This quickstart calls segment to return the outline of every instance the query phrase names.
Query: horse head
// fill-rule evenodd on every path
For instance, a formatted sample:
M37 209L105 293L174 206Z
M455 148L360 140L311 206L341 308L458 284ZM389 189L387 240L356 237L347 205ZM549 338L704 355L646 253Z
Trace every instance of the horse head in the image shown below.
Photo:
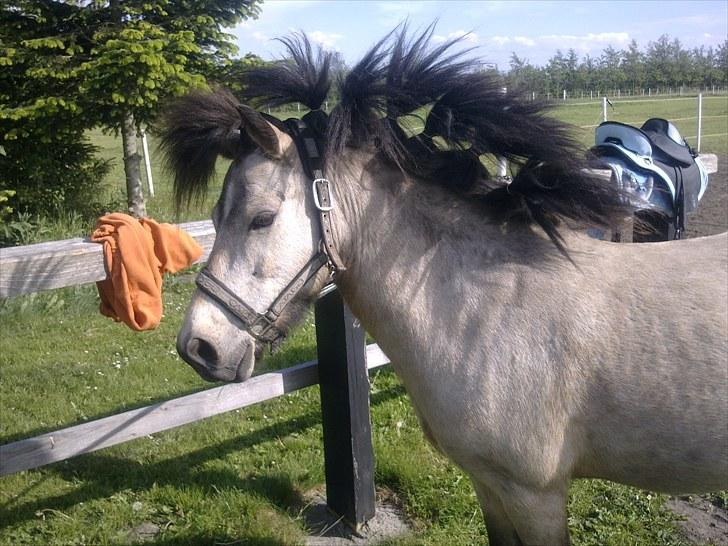
M178 353L206 379L243 380L251 375L255 359L266 342L275 347L329 278L328 272L344 270L338 251L344 250L358 264L353 237L375 240L356 232L380 222L381 200L371 198L375 194L389 198L418 180L418 208L436 193L449 203L454 198L505 218L521 218L539 225L562 252L566 254L557 227L559 217L592 225L612 225L624 218L623 198L595 177L586 177L567 128L552 118L542 115L545 106L516 91L503 93L499 82L476 63L447 52L458 40L447 41L425 55L434 27L429 27L415 40L409 41L404 28L375 45L338 84L339 101L328 117L321 109L331 85L330 52L315 53L305 36L283 40L292 58L247 71L244 93L252 104L282 105L298 103L311 111L300 120L281 121L241 103L227 90L196 91L179 101L168 111L161 141L174 175L177 205L203 193L219 155L232 160L213 218L218 234L206 268L197 278L197 288L178 338ZM490 176L483 159L493 155L510 159L515 175L512 182ZM324 175L324 156L329 176L339 175L336 181L342 203L341 220L333 225L329 213L333 191ZM427 117L418 134L404 131L406 117ZM420 214L428 226L439 213L430 209ZM366 220L355 217L364 209L370 212ZM453 218L441 223L447 229Z
M178 102L168 114L164 142L180 188L192 188L208 175L218 153L232 160L224 182L223 189L212 215L217 234L207 265L198 278L198 288L190 303L177 339L177 351L205 380L240 381L249 378L266 343L276 346L285 336L290 326L298 320L329 278L325 257L320 252L320 234L314 200L305 195L311 191L311 181L307 179L291 136L252 108L240 104L227 92L195 93Z

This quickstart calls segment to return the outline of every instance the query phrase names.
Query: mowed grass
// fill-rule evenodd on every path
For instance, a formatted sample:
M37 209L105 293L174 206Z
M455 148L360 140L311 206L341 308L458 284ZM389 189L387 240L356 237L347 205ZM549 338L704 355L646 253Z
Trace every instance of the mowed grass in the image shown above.
M268 546L301 544L306 532L301 512L312 490L320 491L324 482L318 388L312 387L278 399L66 461L0 479L0 545L39 544L68 544L111 545L132 543L140 524L153 523L158 529L154 544L244 544ZM0 301L0 443L5 443L209 387L176 354L173 343L193 287L191 273L165 280L165 317L157 331L136 333L99 315L94 286L76 287ZM404 389L390 370L383 370L372 375L372 424L376 458L376 482L383 494L398 501L413 526L413 534L387 543L400 545L467 545L486 542L485 530L475 497L466 476L426 444ZM674 516L664 508L664 497L596 480L582 480L571 486L569 525L576 545L686 545L675 528ZM314 330L310 316L279 353L265 360L260 372L315 358ZM160 220L176 220L170 197L170 180L161 170L155 178L157 196L148 202L150 214ZM588 125L600 104L564 107L555 112L575 125ZM689 101L680 110L642 114L624 110L625 122L657 115L670 118L690 117L694 103ZM195 208L186 219L206 218L220 186L218 175L206 204ZM99 133L93 137L109 157L118 157L119 141ZM704 150L726 154L726 139L704 140ZM726 98L709 105L711 115L726 115ZM120 166L109 186L123 189L123 173ZM687 137L690 131L677 123Z
M671 97L659 100L633 99L610 99L611 105L607 104L607 120L617 121L640 127L647 119L655 117L668 119L676 125L682 135L694 149L697 144L697 128L698 98L694 97ZM725 154L728 150L728 97L724 95L704 95L702 106L701 152ZM556 102L553 115L574 126L576 138L585 146L594 145L594 132L596 127L602 120L602 101L575 101Z

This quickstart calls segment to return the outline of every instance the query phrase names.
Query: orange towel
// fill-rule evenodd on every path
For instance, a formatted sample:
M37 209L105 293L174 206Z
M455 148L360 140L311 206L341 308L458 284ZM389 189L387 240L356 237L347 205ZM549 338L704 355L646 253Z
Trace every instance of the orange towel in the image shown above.
M162 314L162 272L176 272L190 265L202 255L202 249L191 236L178 227L170 224L160 224L150 219L138 220L123 213L113 213L97 219L97 227L90 239L103 243L107 279L97 283L101 299L100 311L104 315L123 322L133 329L139 331L153 329L159 324Z

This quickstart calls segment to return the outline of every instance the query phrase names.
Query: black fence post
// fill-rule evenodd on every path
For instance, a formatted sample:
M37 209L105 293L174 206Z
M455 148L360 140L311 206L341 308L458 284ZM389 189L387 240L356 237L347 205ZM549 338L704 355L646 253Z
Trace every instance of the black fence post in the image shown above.
M369 406L369 382L366 364L365 332L344 302L337 289L326 293L315 303L315 315L322 416L327 504L330 509L356 529L373 517L375 512L374 465Z

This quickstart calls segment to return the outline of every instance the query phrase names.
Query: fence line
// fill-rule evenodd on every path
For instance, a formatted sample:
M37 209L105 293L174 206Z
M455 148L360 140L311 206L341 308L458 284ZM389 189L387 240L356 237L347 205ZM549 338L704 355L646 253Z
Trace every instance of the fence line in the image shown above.
M619 88L602 88L586 90L575 90L569 91L565 89L555 92L541 92L529 91L533 100L537 97L545 97L549 100L595 100L602 96L608 96L612 98L620 99L623 97L643 97L647 99L654 97L671 97L675 96L680 97L685 97L696 96L701 93L705 95L720 96L726 96L728 88L722 87L703 88L695 87L691 87L687 88L679 86L675 88L670 87L666 88L646 88L637 90L633 89L627 89L623 90Z
M312 360L281 370L260 375L241 383L232 383L117 414L0 446L0 477L35 468L171 429L210 417L270 400L318 383L318 361ZM367 346L367 368L371 370L388 364L389 360L375 343Z
M691 96L674 98L656 98L627 100L610 98L610 102L613 104L636 103L666 102L681 101L694 101L698 98L696 94L695 96ZM557 103L558 106L581 106L592 105L601 103L601 97L596 99L588 101L575 103L576 102L565 102ZM703 100L717 100L721 99L725 101L728 99L728 95L724 95L720 96L703 96Z
M370 430L368 370L390 363L377 345L365 346L365 333L335 289L323 292L316 305L317 360L303 363L276 372L260 375L240 384L228 384L10 443L0 446L0 476L6 475L60 461L274 398L320 382L327 505L357 530L374 515L375 505L373 474L374 467L371 434L364 434L363 429ZM0 250L0 296L6 297L97 281L106 278L101 244L79 238ZM205 250L199 262L206 260L214 243L215 231L210 221L182 224ZM341 392L348 394L342 403ZM345 413L350 419L341 419Z
M689 120L698 119L698 116L690 116L692 117L674 118L670 118L670 121L674 122L677 121L685 121ZM723 115L702 116L702 119L723 118L728 118L728 114L721 114ZM577 127L584 129L593 128L597 128L599 124L594 124L592 125L582 125ZM630 124L642 123L645 120L629 121L621 121L620 119L621 123ZM686 138L691 138L690 136Z

